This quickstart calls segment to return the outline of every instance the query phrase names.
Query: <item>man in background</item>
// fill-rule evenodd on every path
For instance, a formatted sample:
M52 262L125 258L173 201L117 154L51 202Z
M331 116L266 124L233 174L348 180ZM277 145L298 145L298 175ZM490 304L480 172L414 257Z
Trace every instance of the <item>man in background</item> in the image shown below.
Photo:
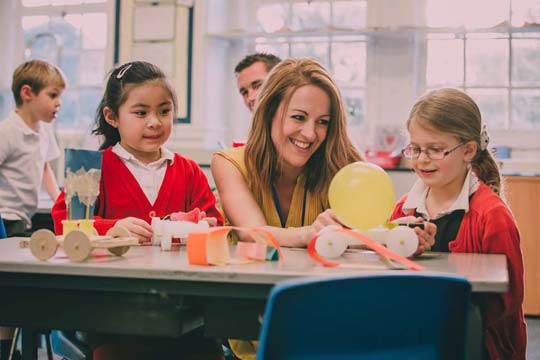
M260 88L271 69L281 61L281 59L275 55L264 53L255 53L246 56L237 64L234 70L237 80L237 86L246 106L250 112L253 112L256 98Z

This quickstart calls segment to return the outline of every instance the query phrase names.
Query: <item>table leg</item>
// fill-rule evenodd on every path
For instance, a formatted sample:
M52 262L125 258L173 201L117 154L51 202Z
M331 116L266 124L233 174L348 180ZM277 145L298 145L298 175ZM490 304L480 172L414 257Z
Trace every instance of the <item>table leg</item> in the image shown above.
M37 359L37 348L36 344L38 343L36 341L38 334L35 328L26 328L26 327L22 329L22 360L33 360Z

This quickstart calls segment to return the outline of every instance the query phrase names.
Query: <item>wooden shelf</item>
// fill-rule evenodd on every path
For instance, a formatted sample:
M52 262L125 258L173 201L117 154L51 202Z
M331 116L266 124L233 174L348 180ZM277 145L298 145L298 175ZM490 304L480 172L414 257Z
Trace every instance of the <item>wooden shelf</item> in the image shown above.
M526 315L540 315L540 228L539 224L540 216L539 206L540 200L540 177L536 176L506 176L505 181L507 201L517 221L521 237L521 247L524 260L525 272L524 276L525 286L524 311Z

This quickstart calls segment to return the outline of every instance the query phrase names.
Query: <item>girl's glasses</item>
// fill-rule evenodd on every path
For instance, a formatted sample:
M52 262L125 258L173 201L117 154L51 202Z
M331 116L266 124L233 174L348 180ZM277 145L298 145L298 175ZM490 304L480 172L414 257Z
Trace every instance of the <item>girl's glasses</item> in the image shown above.
M441 160L454 151L465 144L462 142L448 150L443 149L434 147L430 147L423 149L421 147L410 144L403 149L402 152L403 156L409 159L418 159L421 153L424 152L427 157L432 160Z

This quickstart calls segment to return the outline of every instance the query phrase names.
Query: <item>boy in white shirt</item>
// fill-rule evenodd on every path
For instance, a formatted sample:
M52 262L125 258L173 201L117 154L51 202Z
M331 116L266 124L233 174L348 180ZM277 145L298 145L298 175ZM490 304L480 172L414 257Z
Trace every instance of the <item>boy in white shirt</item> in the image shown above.
M58 67L42 60L33 60L20 65L13 73L12 90L17 107L4 121L0 122L0 133L3 137L0 141L0 213L4 222L8 236L26 235L31 223L31 218L37 208L39 191L42 186L54 201L59 193L57 182L49 162L59 156L60 152L50 124L56 117L61 104L60 97L66 86L65 76ZM0 328L0 360L6 359L13 335L12 328Z

